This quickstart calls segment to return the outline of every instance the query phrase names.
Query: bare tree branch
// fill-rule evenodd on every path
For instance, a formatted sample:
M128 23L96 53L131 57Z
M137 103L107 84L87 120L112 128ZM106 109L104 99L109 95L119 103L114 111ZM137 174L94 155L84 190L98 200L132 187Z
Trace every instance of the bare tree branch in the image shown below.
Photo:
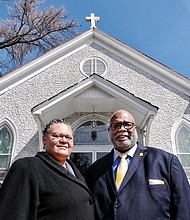
M61 44L65 41L71 38L77 34L77 27L79 27L79 22L74 18L69 19L68 15L63 6L56 10L52 5L49 9L40 10L43 4L43 1L37 0L21 0L18 4L15 0L13 8L9 7L8 10L8 14L10 19L1 20L0 25L0 55L6 55L7 60L0 60L1 73L6 70L11 70L23 64L27 61L28 57L31 53L35 53L39 55Z

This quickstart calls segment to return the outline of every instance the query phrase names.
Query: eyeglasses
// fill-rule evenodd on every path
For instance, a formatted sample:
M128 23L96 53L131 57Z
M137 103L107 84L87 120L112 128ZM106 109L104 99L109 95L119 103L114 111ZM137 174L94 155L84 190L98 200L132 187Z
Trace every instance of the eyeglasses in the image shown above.
M135 125L134 123L130 122L125 122L121 123L113 123L108 127L111 128L113 130L117 130L121 129L122 125L126 130L128 130L132 129Z
M60 140L64 138L69 141L71 141L73 138L71 136L67 135L65 135L57 133L55 133L51 134L52 137Z

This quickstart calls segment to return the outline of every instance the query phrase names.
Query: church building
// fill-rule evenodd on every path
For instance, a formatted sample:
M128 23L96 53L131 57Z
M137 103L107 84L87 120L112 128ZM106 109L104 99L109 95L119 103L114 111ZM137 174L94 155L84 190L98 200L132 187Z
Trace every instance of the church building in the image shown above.
M75 163L82 172L92 163L110 151L113 147L109 141L107 128L109 119L113 112L120 109L124 109L132 113L136 121L139 140L142 144L162 149L177 155L181 162L189 179L190 179L190 80L184 76L171 69L102 31L95 27L97 17L91 16L91 28L83 33L17 69L0 77L0 181L2 181L12 162L19 158L33 156L39 151L43 151L42 132L46 124L54 118L64 118L71 124L74 134L74 145L72 154L70 159Z

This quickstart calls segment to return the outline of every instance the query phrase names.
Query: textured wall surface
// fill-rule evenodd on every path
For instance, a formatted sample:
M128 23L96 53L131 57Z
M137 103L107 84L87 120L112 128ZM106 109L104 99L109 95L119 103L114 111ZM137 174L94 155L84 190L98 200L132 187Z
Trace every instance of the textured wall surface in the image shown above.
M86 58L93 56L99 57L105 60L108 66L107 74L104 77L108 80L121 87L138 97L146 101L159 108L158 112L151 125L151 129L149 139L149 145L157 148L161 148L166 150L172 152L171 137L171 131L173 126L176 121L183 117L190 120L190 105L189 98L183 93L179 91L174 87L162 81L155 76L135 66L124 59L94 43L93 44L79 51L56 63L25 81L9 90L0 96L0 122L6 118L7 118L13 123L16 129L15 133L17 142L14 149L14 157L16 158L33 155L39 150L38 143L38 129L35 121L31 113L31 109L35 106L77 83L81 82L85 77L80 71L79 67L81 62ZM69 120L72 122L80 116L75 116Z

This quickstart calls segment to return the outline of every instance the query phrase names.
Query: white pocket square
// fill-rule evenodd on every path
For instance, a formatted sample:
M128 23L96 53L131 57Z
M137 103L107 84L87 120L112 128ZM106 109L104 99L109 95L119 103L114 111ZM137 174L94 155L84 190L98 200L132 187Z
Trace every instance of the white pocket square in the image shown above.
M149 179L149 185L157 185L164 184L164 181L163 180L153 179Z

